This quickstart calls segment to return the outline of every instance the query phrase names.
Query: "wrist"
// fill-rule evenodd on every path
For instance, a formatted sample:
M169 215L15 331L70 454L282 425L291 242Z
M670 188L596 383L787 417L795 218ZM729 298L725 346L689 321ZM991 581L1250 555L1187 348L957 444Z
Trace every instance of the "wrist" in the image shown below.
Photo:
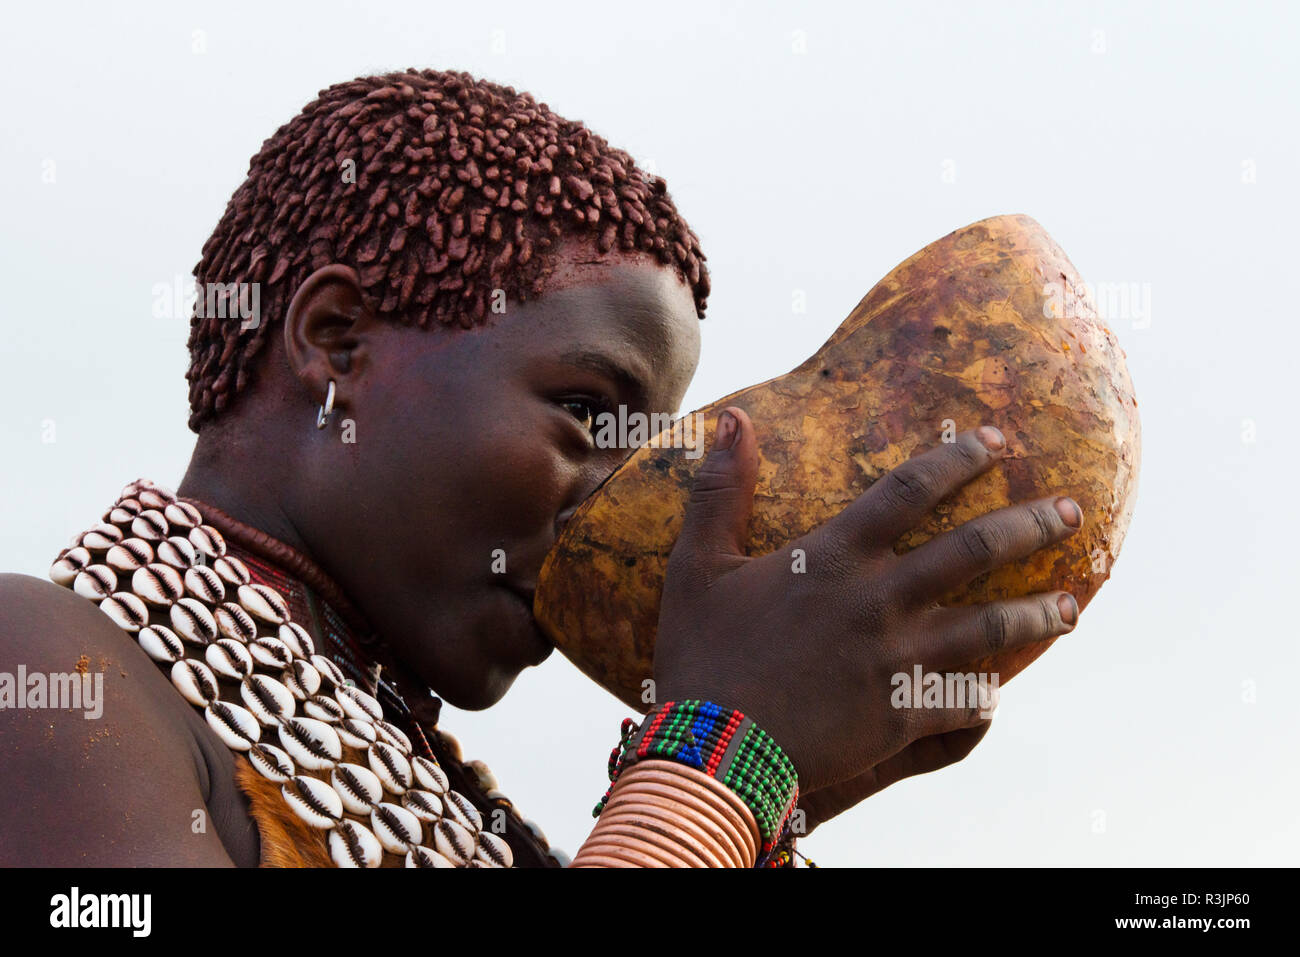
M573 861L574 867L754 867L757 860L759 835L757 824L747 807L720 782L679 762L647 759L625 769L607 796L595 828Z
M611 758L610 777L616 788L621 775L644 761L668 761L686 766L726 788L727 797L740 802L749 811L758 828L758 860L763 863L772 852L788 824L798 798L798 780L792 763L779 747L753 720L738 711L723 708L711 702L696 700L670 700L653 707L638 727L630 721L624 721L622 742ZM614 792L613 788L595 811L599 814Z

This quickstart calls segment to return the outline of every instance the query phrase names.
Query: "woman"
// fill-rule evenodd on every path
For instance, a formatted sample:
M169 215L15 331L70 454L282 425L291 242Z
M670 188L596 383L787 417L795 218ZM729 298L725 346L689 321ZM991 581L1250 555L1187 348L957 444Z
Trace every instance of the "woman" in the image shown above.
M188 373L195 452L176 494L140 479L56 559L51 583L9 574L0 579L0 637L7 665L33 674L103 671L103 724L94 731L73 711L0 710L3 858L9 864L552 866L564 862L514 812L483 765L462 762L454 738L437 726L440 698L466 709L488 708L551 650L530 615L539 566L566 520L628 452L593 440L594 417L621 406L646 415L676 411L696 367L709 278L698 243L658 177L645 177L626 154L527 95L457 72L407 71L334 85L264 144L202 253ZM1053 496L981 517L899 558L891 544L961 485L995 465L1006 443L993 427L969 431L887 474L833 521L803 538L808 573L792 577L787 558L742 553L758 461L753 425L741 409L721 415L668 571L655 661L656 709L625 741L604 810L575 863L602 866L789 864L792 839L896 780L962 759L988 730L981 708L902 710L889 707L891 674L964 664L990 651L1041 641L1072 630L1078 606L1062 592L962 609L937 604L954 586L1074 533L1082 518L1073 501Z

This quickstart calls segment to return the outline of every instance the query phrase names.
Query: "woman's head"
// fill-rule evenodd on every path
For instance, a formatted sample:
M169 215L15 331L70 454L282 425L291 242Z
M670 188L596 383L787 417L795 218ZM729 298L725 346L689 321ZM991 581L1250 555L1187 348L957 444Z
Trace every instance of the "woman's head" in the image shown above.
M531 593L543 557L568 516L629 450L599 447L592 421L602 411L654 414L676 411L696 366L708 277L696 237L677 214L661 178L645 179L626 154L522 94L457 73L407 72L333 86L263 146L195 270L200 283L258 283L258 320L197 315L191 324L191 425L201 435L187 483L215 490L267 530L304 549L332 573L412 672L457 706L486 707L503 695L519 672L550 652L531 622ZM328 429L316 430L313 419L333 380L336 410Z
M204 249L194 274L202 290L257 284L258 324L197 314L190 325L190 427L195 430L230 406L255 374L256 362L297 289L314 270L335 262L355 267L368 305L383 319L414 326L480 324L506 304L534 299L552 288L558 243L575 239L595 255L641 252L673 270L690 288L699 317L703 317L710 281L697 237L679 216L662 178L645 175L626 152L616 149L579 122L563 119L529 95L460 72L413 70L357 79L328 88L264 143Z

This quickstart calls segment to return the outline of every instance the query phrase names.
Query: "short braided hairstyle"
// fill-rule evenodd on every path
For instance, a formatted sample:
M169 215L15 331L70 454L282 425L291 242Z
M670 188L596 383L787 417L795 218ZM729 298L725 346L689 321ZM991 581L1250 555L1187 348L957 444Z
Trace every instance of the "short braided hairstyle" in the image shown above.
M354 266L369 305L382 317L426 328L434 321L470 327L485 320L495 295L519 302L543 294L554 266L551 255L563 237L578 236L603 254L614 248L645 251L675 270L690 287L701 319L711 284L697 236L680 217L661 177L646 175L627 152L614 148L580 122L565 120L528 94L456 71L411 70L361 78L330 86L262 145L193 270L200 291L212 284L257 284L259 323L202 314L202 294L191 319L189 389L191 430L222 412L248 383L257 357L300 284L317 268L336 262Z

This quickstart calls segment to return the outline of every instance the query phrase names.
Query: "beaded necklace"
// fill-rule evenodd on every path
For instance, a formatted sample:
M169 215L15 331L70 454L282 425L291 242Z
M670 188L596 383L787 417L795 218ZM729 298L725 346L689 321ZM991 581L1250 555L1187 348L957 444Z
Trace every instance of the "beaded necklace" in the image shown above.
M269 780L281 784L282 797L296 816L325 835L330 857L336 865L374 867L403 861L408 867L510 867L519 851L531 865L563 866L568 858L548 846L538 827L518 815L483 762L463 762L456 738L436 727L441 703L435 696L407 694L395 673L369 663L382 656L382 645L334 582L303 554L199 501L184 499L144 478L128 484L100 523L74 537L50 568L50 579L93 601L167 671L176 690L202 712L215 734Z

